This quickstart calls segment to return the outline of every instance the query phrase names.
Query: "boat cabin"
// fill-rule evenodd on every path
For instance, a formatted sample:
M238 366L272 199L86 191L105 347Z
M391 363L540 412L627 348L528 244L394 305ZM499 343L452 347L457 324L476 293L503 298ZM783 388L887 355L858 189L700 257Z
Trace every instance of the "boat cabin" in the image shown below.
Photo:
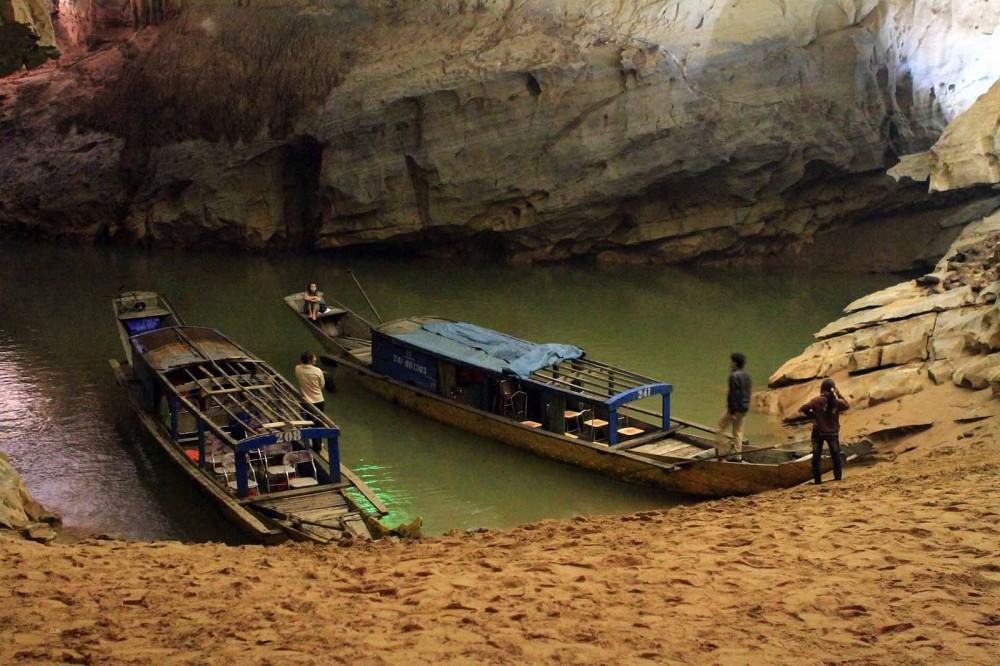
M118 318L127 331L130 337L149 331L158 329L171 324L173 316L168 310L155 306L147 307L142 300L132 305L132 310L119 312Z
M584 358L582 348L561 344L538 344L470 324L432 317L411 317L387 323L372 329L372 369L386 376L480 410L513 420L528 428L537 428L573 439L581 439L614 447L661 434L670 428L670 396L673 386L618 368ZM659 413L634 403L659 396L662 409Z
M339 430L326 416L304 401L295 389L274 370L212 328L179 326L148 331L131 337L134 376L140 382L147 409L159 416L174 442L183 449L187 457L239 497L340 482ZM320 449L327 445L329 465L319 464L310 451Z
M128 362L132 363L131 347L127 342L133 336L150 331L184 324L174 313L164 297L154 292L131 291L118 294L113 300L113 304L121 338Z

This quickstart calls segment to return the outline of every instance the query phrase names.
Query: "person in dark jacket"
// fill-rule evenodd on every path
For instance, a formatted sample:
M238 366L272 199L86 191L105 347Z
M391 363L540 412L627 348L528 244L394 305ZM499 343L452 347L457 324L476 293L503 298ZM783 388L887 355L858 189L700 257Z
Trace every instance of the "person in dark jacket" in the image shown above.
M752 383L749 375L744 368L746 361L745 354L736 352L730 355L731 363L731 370L728 381L727 408L718 426L717 453L725 459L738 462L742 460L743 434L744 418L749 409ZM727 441L725 430L731 427L732 433L732 439Z
M833 464L834 478L839 482L842 478L842 464L839 435L840 428L839 414L848 409L849 405L837 388L835 382L828 378L822 382L820 395L814 398L801 408L801 412L814 420L812 435L812 468L815 484L821 484L821 461L824 442L828 444Z

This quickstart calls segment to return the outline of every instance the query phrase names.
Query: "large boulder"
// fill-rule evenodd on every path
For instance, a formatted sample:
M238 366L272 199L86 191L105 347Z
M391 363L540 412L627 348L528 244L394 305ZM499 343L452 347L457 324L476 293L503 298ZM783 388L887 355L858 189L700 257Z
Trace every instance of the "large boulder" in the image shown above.
M944 191L976 185L1000 182L1000 86L1000 80L991 89L978 98L971 108L950 124L929 152L905 157L902 162L888 172L896 178L905 177L920 181L928 180L930 191Z
M810 380L819 377L824 377L835 373L848 367L851 357L851 352L855 349L853 337L848 336L839 337L820 341L811 345L800 355L784 363L768 380L768 385L772 387L779 387Z
M1000 394L1000 304L993 292L1000 270L996 254L1000 236L1000 213L995 213L965 228L929 276L895 286L857 300L845 307L846 316L826 326L816 335L819 339L798 356L786 362L769 380L769 390L755 396L754 407L787 418L796 416L799 401L818 390L820 379L836 375L842 388L857 408L877 405L922 391L929 386L950 382L959 387L975 390L990 388Z
M954 359L966 352L976 353L1000 350L1000 308L993 304L962 308L941 313L938 317L934 330L934 357L942 359Z
M39 522L54 522L58 520L55 515L45 510L38 502L34 500L25 486L17 470L10 464L9 460L5 454L0 453L0 528L11 529L20 529Z
M904 320L928 313L934 313L956 308L974 301L974 294L966 285L956 289L938 294L934 294L911 297L877 307L857 311L829 324L814 335L821 339L840 335L894 321Z
M870 311L875 317L865 318L865 327L853 331L853 326L841 326L844 330L838 335L821 340L811 345L800 355L786 362L769 378L768 385L774 388L833 375L845 370L851 374L857 374L888 366L903 365L927 359L930 353L929 342L938 317L935 312L899 319L888 317L888 313L896 312L890 304Z
M858 406L872 406L922 391L928 384L928 379L922 368L918 365L911 365L906 367L893 368L877 373L854 378L850 381L848 390L861 401L868 401Z
M964 358L957 362L951 380L958 386L975 390L985 389L1000 382L1000 353L983 356L973 356Z

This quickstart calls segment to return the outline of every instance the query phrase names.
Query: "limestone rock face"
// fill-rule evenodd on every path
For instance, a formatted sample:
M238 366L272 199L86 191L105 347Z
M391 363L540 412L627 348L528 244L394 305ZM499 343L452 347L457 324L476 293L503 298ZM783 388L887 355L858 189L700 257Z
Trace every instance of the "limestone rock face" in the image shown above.
M57 519L32 498L16 469L11 465L5 454L0 453L0 528L11 529L19 529L24 528L34 523L56 521Z
M931 385L950 381L963 389L1000 391L1000 305L992 290L1000 274L996 256L1000 243L1000 213L995 213L965 229L933 271L934 280L921 279L897 285L854 302L844 310L849 314L815 334L820 340L789 361L770 377L768 385L772 390L754 398L756 407L787 418L794 417L806 397L817 393L820 379L837 375L839 385L856 407L871 406L918 392Z
M930 191L945 191L987 183L1000 183L1000 80L974 103L972 107L951 123L930 151L905 157L899 164L888 172L898 178L906 177L919 181L929 180Z
M889 155L923 150L1000 75L1000 65L976 54L1000 48L996 3L916 0L689 1L533 0L521 2L443 0L401 3L328 0L302 8L294 1L273 0L248 7L193 5L178 19L95 58L123 63L33 83L49 86L55 134L31 123L42 113L10 114L0 130L18 141L0 141L0 167L14 176L0 187L0 224L34 235L67 235L61 219L72 219L72 235L100 234L166 245L187 246L219 242L250 247L344 247L387 242L429 252L457 252L484 247L516 261L553 260L583 254L617 262L758 261L899 269L940 256L964 223L985 213L965 209L955 224L941 224L949 215L927 208L956 205L963 195L931 202L917 185L894 185L882 173ZM19 176L53 169L53 160L118 176L99 186L105 206L92 206L79 178ZM77 152L81 134L120 155L117 166L103 150ZM60 105L63 99L88 99L99 115ZM4 96L26 98L0 85L0 109ZM897 248L881 257L871 247Z
M0 78L26 67L30 69L59 56L47 0L0 0Z
M953 382L959 386L976 390L985 389L1000 382L1000 354L993 354L986 356L969 357L961 360L953 372Z

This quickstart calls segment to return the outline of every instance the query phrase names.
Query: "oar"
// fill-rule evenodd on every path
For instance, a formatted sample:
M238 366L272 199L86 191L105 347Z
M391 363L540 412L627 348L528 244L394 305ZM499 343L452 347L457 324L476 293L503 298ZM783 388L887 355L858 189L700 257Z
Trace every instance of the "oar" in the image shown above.
M379 323L384 323L383 319L376 309L360 283L352 271L348 271L348 273L351 277L374 314L379 321Z

